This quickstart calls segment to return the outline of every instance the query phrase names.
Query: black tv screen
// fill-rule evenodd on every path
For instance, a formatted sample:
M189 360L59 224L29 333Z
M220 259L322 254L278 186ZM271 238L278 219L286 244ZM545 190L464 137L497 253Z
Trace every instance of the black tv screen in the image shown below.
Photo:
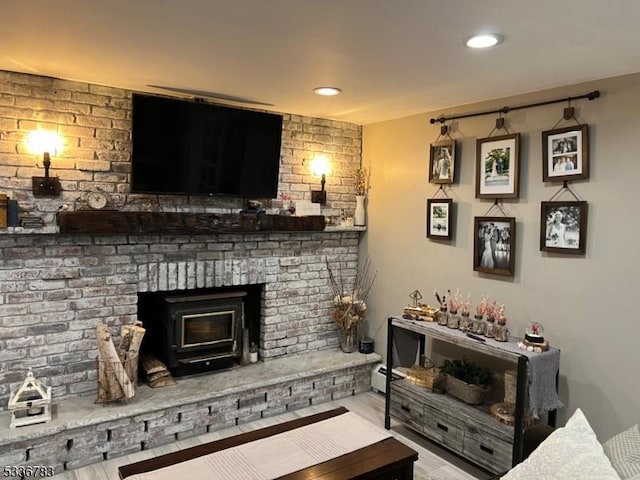
M252 198L273 198L277 197L282 131L282 115L234 108L171 98L134 94L132 101L132 158L131 193L207 195L222 195Z

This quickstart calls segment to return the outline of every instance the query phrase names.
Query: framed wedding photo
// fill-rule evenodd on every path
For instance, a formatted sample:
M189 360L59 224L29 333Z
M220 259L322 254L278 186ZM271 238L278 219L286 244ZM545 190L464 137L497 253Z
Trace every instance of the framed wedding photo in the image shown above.
M450 240L452 237L452 213L453 203L452 199L427 199L427 237L429 238L443 240Z
M587 201L546 201L541 203L540 230L540 250L548 252L582 255L586 252L586 238L588 207Z
M477 139L476 162L476 198L486 198L490 199L503 198L519 198L519 151L520 133L501 136Z
M515 257L516 225L515 217L474 217L474 271L506 276L514 276Z
M455 173L455 140L447 140L430 144L429 179L429 183L442 184L449 184L454 183Z
M588 124L574 126L542 132L543 168L543 182L549 182L583 179L587 179L589 175L588 132Z

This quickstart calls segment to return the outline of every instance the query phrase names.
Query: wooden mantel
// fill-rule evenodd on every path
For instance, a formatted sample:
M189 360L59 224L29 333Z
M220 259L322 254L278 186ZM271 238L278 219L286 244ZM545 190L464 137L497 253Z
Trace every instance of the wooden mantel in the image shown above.
M67 234L184 234L199 234L304 231L322 231L325 227L325 216L294 216L233 213L229 214L162 212L88 211L61 212L56 215L60 233Z

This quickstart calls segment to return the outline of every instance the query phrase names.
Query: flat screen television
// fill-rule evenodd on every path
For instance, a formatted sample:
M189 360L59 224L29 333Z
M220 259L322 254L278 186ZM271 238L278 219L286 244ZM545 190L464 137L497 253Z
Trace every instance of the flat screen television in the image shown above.
M201 102L138 94L134 94L132 101L132 158L131 193L205 195L221 195L251 198L273 198L277 197L282 133L282 115L209 104Z

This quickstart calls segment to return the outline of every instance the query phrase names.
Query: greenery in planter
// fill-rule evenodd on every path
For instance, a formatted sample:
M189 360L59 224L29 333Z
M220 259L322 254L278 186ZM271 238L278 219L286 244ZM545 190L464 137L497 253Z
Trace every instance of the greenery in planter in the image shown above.
M486 385L490 383L492 378L492 373L490 369L478 365L473 362L469 361L465 358L461 360L445 360L441 368L441 373L452 376L468 384L482 385Z

